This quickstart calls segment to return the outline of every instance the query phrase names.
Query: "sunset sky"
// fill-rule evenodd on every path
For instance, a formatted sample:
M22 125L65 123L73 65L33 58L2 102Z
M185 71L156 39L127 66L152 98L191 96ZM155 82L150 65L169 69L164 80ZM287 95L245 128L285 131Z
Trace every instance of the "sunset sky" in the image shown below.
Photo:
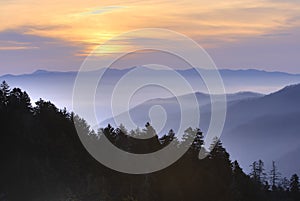
M140 1L130 0L118 1L112 0L108 1L90 0L83 1L77 0L53 0L49 1L17 0L0 0L0 75L10 73L15 74L30 73L38 69L62 71L78 70L85 57L97 46L118 35L131 30L145 28L166 28L184 34L196 41L207 50L219 68L238 69L244 69L253 68L271 71L281 71L295 73L300 73L300 0L233 0L227 1L215 0L211 1L205 0L159 0ZM118 51L124 51L123 43L121 43L112 48L108 48L109 54Z

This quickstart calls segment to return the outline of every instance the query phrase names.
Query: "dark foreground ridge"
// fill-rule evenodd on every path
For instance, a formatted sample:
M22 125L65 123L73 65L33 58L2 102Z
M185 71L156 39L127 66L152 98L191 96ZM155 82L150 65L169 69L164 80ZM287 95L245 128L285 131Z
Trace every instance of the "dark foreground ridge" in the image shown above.
M293 175L291 179L281 178L274 162L270 175L265 173L263 161L259 161L252 163L252 171L250 175L246 175L239 166L237 161L231 162L230 157L220 141L212 149L208 157L202 160L198 160L198 153L203 143L201 130L189 128L185 133L185 140L193 134L197 136L192 145L182 158L167 168L156 173L141 175L132 175L120 173L107 168L96 161L90 156L81 143L74 127L74 120L78 123L89 139L100 141L104 134L115 145L121 149L135 153L147 153L160 149L170 143L176 146L186 146L185 142L177 139L173 130L161 137L156 136L144 141L134 139L128 136L124 128L115 128L108 126L98 131L92 131L85 121L74 114L57 108L54 104L41 99L37 102L35 107L32 106L28 94L20 89L11 89L4 81L0 88L0 153L0 200L29 201L63 201L67 200L78 201L182 201L192 201L196 200L209 201L280 201L299 201L299 179L297 175ZM150 124L146 124L145 129L128 132L133 135L146 134L154 131Z

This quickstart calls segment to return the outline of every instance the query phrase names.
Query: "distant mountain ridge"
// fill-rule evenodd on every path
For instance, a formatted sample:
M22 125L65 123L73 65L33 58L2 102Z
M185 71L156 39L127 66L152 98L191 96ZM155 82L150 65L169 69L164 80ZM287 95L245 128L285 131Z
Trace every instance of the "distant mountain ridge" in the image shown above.
M11 87L19 87L27 90L34 102L41 98L52 101L59 107L65 107L70 110L72 110L72 100L73 90L77 74L75 71L65 72L60 72L40 70L33 73L21 75L5 75L0 77L0 81L5 79ZM270 72L258 70L226 70L221 69L220 71L224 84L225 90L227 94L234 94L238 92L249 91L265 94L276 91L285 86L293 84L300 83L300 75L277 72ZM105 73L103 78L98 86L96 97L101 97L101 101L96 109L102 111L101 119L103 120L112 116L110 109L110 93L113 91L116 84L126 73L138 67L132 67L134 68L122 69L108 69ZM189 82L195 92L208 93L207 87L199 74L193 69L189 69L185 70L177 70L180 75L187 81ZM148 76L147 72L153 72L165 77L165 79L174 79L164 70L156 70L146 67L145 74L141 76ZM152 98L163 98L167 97L166 95L161 93L157 94L154 88L149 96ZM133 106L144 102L144 99L130 104ZM93 76L94 72L84 72Z
M223 68L225 69L219 69L219 71L220 73L225 75L227 73L247 74L256 74L254 75L263 74L281 75L294 76L300 76L300 74L296 73L291 73L279 71L270 71L255 69L229 69ZM55 73L60 74L69 74L78 73L78 71L55 71L49 70L39 69L31 73L11 74L6 74L0 75L0 78L12 76L16 77L19 76L25 76L35 74ZM121 71L126 72L136 67L132 67L132 68L119 69L115 68L107 68L104 70L118 71L122 72ZM196 72L195 69L189 68L191 69L176 69L177 72L184 73L184 72L189 73L193 72L192 73ZM151 69L152 68L144 67L143 68ZM159 71L161 70L157 69L155 70ZM206 70L204 69L199 69L202 70ZM94 71L89 71L92 72Z
M228 106L226 120L222 136L222 140L234 159L238 159L245 169L249 169L248 165L257 158L261 158L267 162L268 167L273 159L277 161L282 172L285 176L292 172L296 172L300 173L300 159L296 150L300 150L300 84L286 86L276 92L265 95L253 93L244 93L244 97L238 97L238 94L233 94L227 95ZM170 98L166 99L160 99L147 101L131 109L129 112L133 121L142 126L145 122L150 121L148 114L150 108L156 105L162 106L165 110L169 119L166 122L166 128L162 130L162 134L167 132L171 128L178 129L178 125L180 121L180 114L179 105L174 103L176 98ZM207 94L197 93L196 96L199 102L200 106L201 121L199 126L206 134L210 120L210 109L209 98ZM291 167L286 166L286 156L288 154L289 158L293 158L295 166ZM114 124L113 119L108 119L100 125ZM117 119L127 118L121 115ZM190 95L185 95L187 102Z

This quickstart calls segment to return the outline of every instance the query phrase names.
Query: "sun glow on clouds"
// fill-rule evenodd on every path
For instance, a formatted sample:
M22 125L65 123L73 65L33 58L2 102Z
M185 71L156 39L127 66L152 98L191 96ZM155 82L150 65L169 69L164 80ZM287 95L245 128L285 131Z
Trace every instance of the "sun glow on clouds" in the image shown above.
M33 46L29 43L25 42L9 41L1 41L0 39L0 50L6 50L4 51L15 50L19 50L34 49L38 49L38 47L34 46Z
M16 0L12 1L0 1L0 31L11 30L17 29L24 34L36 35L46 37L57 38L82 47L82 51L77 53L77 56L84 56L97 46L102 44L106 41L121 33L135 29L152 27L157 28L167 28L185 34L194 39L207 48L214 48L229 42L239 42L243 38L283 32L300 25L300 2L293 1L273 0L239 0L225 1L217 0L213 1L201 0L194 1L192 0L172 1L168 0L163 1L153 0L145 2L132 0L118 1L113 0L104 2L93 0L84 1L74 0L60 0L44 1L22 0ZM107 53L124 50L123 43L116 46L107 47ZM12 48L15 46L7 46L7 49ZM22 48L22 46L16 46L16 48Z

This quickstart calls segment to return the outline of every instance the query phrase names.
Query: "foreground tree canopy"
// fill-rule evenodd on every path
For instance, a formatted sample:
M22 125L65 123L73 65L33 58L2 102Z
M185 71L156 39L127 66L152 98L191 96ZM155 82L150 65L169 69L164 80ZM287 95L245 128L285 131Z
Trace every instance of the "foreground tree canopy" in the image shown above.
M17 88L11 90L7 83L3 82L0 87L0 158L1 162L0 177L0 200L60 201L67 200L97 201L101 200L108 201L174 201L178 200L191 201L195 200L212 201L246 201L273 200L288 201L299 200L299 177L294 174L290 180L285 178L281 179L275 164L270 172L270 177L265 173L263 161L259 160L251 165L252 171L249 176L244 173L237 161L231 162L230 157L220 141L216 139L216 145L211 149L208 157L202 160L198 160L198 153L203 144L203 133L198 129L187 128L184 139L191 137L191 133L196 134L195 140L182 158L166 169L151 174L139 175L132 175L120 173L107 168L94 160L84 148L78 136L74 124L75 120L89 140L101 141L101 136L105 135L114 145L126 151L134 153L146 153L158 150L171 143L175 146L187 146L184 140L178 140L172 130L160 137L156 136L146 140L138 140L129 136L145 134L153 132L151 125L147 123L144 129L132 131L126 131L125 127L114 128L109 125L105 128L95 131L91 130L85 121L72 113L59 109L52 103L41 99L33 106L27 93Z

